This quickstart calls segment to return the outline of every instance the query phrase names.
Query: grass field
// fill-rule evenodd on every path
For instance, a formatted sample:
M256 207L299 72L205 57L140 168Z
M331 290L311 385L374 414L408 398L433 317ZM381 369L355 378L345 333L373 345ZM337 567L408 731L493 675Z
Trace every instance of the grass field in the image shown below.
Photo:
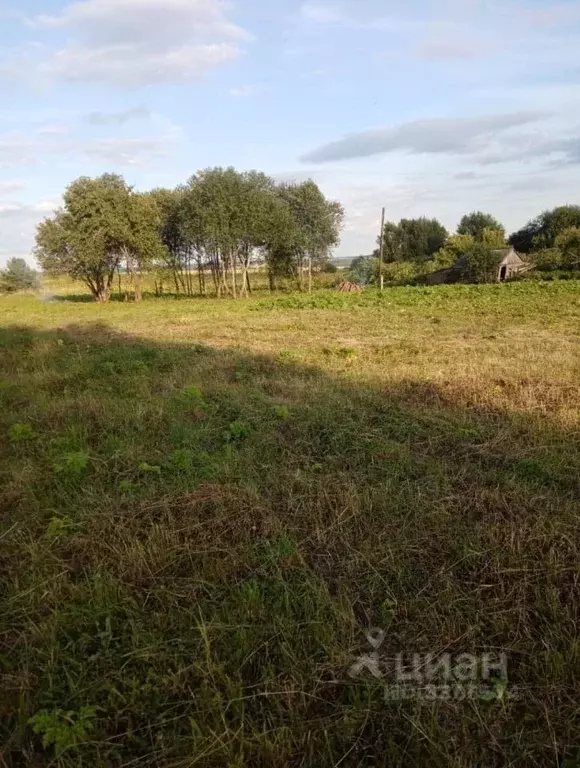
M580 766L580 430L580 285L579 281L393 289L354 296L327 292L240 301L148 299L140 304L113 302L105 307L79 300L45 302L25 296L0 297L0 591L1 754L6 766L437 766L442 768ZM493 678L474 698L433 700L420 685L409 699L386 696L396 654L503 654L508 658L508 675ZM379 655L389 674L349 676L350 665L372 649L364 635L371 626L385 632Z

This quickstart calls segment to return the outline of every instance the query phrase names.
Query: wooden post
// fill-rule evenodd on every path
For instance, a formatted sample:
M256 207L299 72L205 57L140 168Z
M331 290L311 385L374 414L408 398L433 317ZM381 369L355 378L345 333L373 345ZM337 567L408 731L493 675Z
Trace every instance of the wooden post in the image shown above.
M384 244L384 233L385 213L385 209L383 206L382 213L381 221L380 244L379 252L380 288L381 293L384 287L383 266Z

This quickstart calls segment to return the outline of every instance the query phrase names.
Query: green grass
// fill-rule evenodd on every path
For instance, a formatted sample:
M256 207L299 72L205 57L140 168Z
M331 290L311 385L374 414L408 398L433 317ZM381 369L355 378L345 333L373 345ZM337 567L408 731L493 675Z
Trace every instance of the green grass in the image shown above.
M105 306L77 301L42 302L32 297L0 297L0 681L1 755L6 765L101 766L567 766L580 766L579 478L580 474L580 283L540 281L499 285L393 289L350 296L326 292L239 301L153 299ZM509 662L508 694L465 701L385 701L385 680L348 677L349 666L365 651L368 627L384 629L383 655L506 652Z

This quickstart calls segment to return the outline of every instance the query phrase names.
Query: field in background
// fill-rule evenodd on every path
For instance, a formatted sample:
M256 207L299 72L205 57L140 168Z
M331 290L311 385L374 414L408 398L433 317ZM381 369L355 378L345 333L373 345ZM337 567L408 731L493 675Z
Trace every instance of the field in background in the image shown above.
M41 280L42 289L40 293L45 297L56 297L57 299L94 301L84 283L65 277L43 276ZM144 273L142 277L142 288L146 297L189 298L184 292L177 293L172 279L166 274ZM272 295L269 288L267 272L263 266L249 270L249 278L253 297ZM134 285L129 275L122 273L120 279L116 278L113 285L112 301L124 300L132 300L134 295ZM313 275L313 289L332 288L345 279L345 270L339 269L337 273L321 273ZM276 282L276 293L294 293L297 288L296 281L289 278L278 278ZM212 282L211 273L207 272L205 276L205 298L215 298L215 289ZM197 273L193 276L192 285L195 299L201 296ZM303 284L308 285L308 276L305 272Z
M7 765L112 766L523 766L580 766L579 484L580 468L580 283L569 282L393 289L354 295L323 292L239 301L211 300L86 303L78 286L65 302L18 296L0 297L0 471L1 753ZM385 679L348 676L349 666L370 649L364 637L369 626L385 631L382 655L506 652L510 673L485 699L385 701Z

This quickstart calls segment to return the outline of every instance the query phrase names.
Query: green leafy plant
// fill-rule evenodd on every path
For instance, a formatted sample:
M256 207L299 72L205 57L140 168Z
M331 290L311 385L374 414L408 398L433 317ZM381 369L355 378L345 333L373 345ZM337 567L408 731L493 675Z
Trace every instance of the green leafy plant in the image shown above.
M89 706L82 706L78 712L72 711L65 711L58 709L52 711L46 710L41 710L29 719L28 723L32 726L34 733L42 736L42 743L45 748L53 746L58 757L65 751L85 741L95 729L95 724L97 708Z
M289 408L285 405L274 405L274 411L277 417L282 420L286 420L289 418L290 414Z
M229 442L240 442L247 438L251 432L251 427L245 422L237 420L230 424L228 429L224 435L225 439Z
M33 439L36 435L32 426L25 423L16 423L10 426L8 433L10 441L14 443Z
M65 515L66 516L58 516L52 517L48 525L45 533L45 537L50 540L53 540L66 535L75 527L75 523L70 517Z
M77 476L81 475L88 466L90 457L89 454L83 451L74 451L66 453L61 461L57 462L54 466L55 472Z
M144 462L139 465L139 471L152 474L156 474L161 475L161 467L158 465L153 465L146 463L148 462Z
M194 460L194 452L189 449L175 449L170 455L167 462L169 468L175 471L180 471L184 472L188 471L192 468Z
M203 396L202 391L198 386L193 385L187 387L183 390L183 394L188 398L195 400L201 400Z

